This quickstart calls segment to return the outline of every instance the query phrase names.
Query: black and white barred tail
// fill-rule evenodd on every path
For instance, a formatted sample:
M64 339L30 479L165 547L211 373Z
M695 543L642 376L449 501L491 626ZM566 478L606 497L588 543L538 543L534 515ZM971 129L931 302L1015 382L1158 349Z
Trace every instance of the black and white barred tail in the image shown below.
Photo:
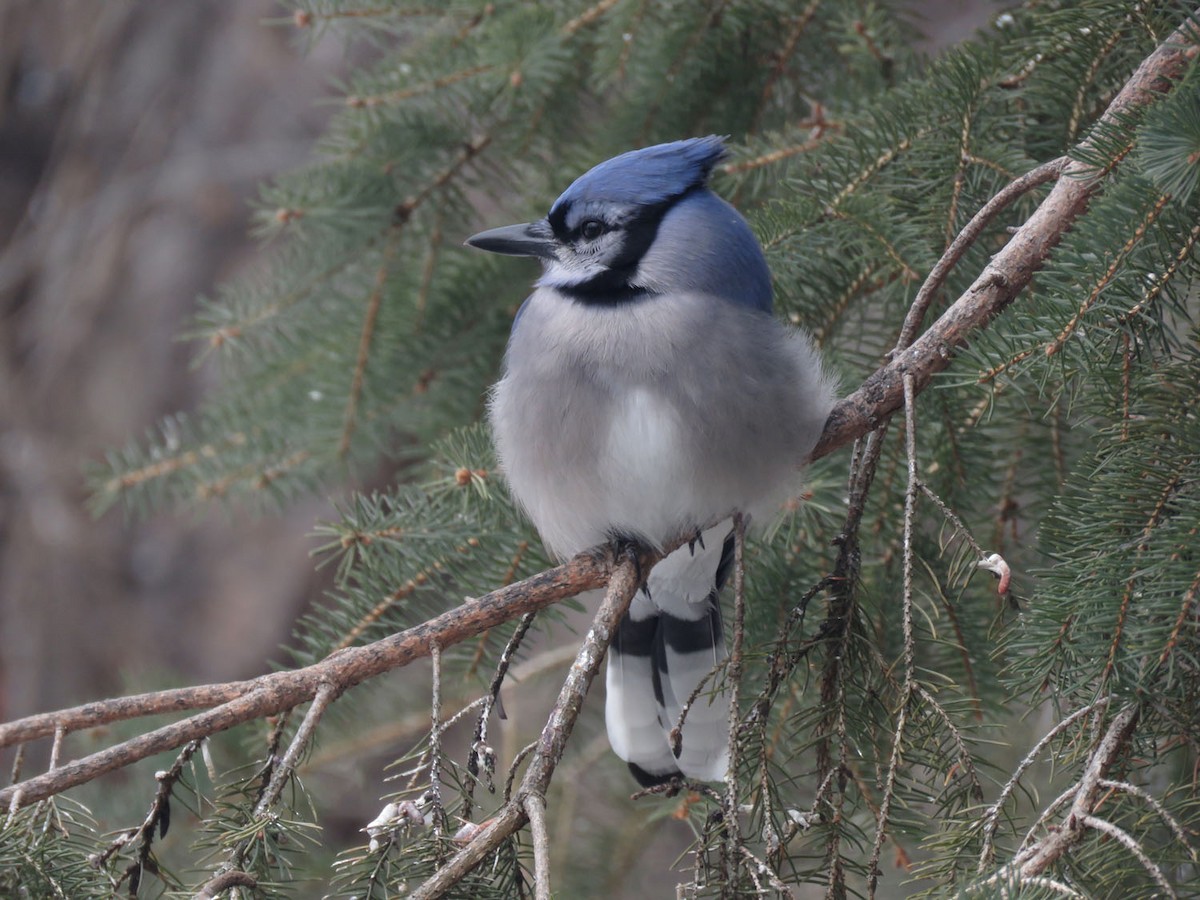
M705 532L702 542L679 548L652 571L645 590L637 595L611 646L607 675L606 722L610 743L642 786L659 784L678 776L703 781L723 780L728 766L728 696L723 688L723 672L718 666L726 657L719 597L733 560L733 537L725 525ZM679 757L672 752L668 736L678 722L682 708L703 680L703 685L683 724Z

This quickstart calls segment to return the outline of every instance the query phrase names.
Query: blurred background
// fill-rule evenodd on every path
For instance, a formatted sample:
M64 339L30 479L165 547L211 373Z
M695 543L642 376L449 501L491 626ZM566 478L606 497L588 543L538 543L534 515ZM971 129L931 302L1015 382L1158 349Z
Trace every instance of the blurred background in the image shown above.
M181 339L200 297L254 261L259 250L246 233L248 206L258 181L303 163L328 114L329 83L343 63L337 40L327 40L305 55L292 27L266 27L263 20L281 12L272 2L105 3L9 0L0 6L0 718L8 719L152 683L162 673L183 681L232 679L258 673L288 635L291 621L317 591L306 536L324 505L315 502L266 518L216 510L205 517L127 522L118 510L97 519L87 509L83 467L179 410L193 407L211 375L191 365L197 349Z

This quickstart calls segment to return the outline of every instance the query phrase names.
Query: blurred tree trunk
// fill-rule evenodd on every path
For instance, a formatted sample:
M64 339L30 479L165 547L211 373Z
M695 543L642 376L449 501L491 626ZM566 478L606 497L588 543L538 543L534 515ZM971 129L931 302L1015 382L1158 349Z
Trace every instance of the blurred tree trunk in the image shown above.
M240 520L219 514L201 522L161 518L130 527L116 514L95 521L86 510L81 464L137 434L171 410L192 407L204 377L189 367L196 348L178 341L199 296L250 260L246 204L258 180L302 163L325 116L315 103L338 60L316 53L303 60L290 29L263 28L262 19L278 12L271 2L106 3L11 0L0 9L0 719L108 694L119 671L135 679L164 668L189 678L230 678L261 671L313 588L303 535L314 517L311 507L287 519Z

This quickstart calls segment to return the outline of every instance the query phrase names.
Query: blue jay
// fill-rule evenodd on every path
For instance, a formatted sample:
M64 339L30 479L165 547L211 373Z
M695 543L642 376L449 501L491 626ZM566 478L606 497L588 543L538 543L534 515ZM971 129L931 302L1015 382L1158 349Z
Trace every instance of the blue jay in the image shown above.
M487 230L466 241L484 251L539 258L544 271L514 320L501 379L491 394L490 419L500 463L511 490L551 552L561 559L610 540L636 540L656 547L681 538L694 538L653 567L612 642L606 680L606 723L610 744L644 786L664 782L674 776L720 781L728 768L728 709L717 667L726 654L718 594L731 568L733 512L770 516L796 487L798 465L816 443L833 401L833 388L807 338L773 317L770 274L761 249L741 214L707 187L710 172L726 151L720 138L713 136L668 143L622 154L589 170L564 191L542 221ZM710 671L705 692L687 715L678 758L667 741L683 705Z

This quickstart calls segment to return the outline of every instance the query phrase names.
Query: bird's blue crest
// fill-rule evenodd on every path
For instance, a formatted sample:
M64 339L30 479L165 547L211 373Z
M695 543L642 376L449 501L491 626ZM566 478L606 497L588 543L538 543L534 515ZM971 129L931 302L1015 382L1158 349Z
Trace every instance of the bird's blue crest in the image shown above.
M577 203L597 201L651 205L667 201L705 183L713 167L727 154L722 137L710 136L670 142L624 153L599 164L575 180L556 200L550 214Z

